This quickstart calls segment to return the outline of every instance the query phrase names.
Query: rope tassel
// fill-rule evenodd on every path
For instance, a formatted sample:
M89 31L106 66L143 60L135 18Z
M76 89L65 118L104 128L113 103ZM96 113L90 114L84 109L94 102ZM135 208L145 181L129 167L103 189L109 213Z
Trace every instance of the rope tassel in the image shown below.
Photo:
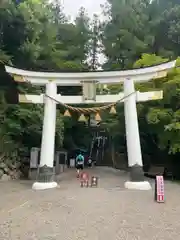
M64 112L64 116L67 117L71 117L71 115L68 109Z
M102 120L100 114L98 113L96 113L95 118L96 121L99 122Z
M116 114L117 113L115 107L116 106L112 106L110 110L110 114Z
M86 122L86 119L84 114L81 114L78 120L80 122Z

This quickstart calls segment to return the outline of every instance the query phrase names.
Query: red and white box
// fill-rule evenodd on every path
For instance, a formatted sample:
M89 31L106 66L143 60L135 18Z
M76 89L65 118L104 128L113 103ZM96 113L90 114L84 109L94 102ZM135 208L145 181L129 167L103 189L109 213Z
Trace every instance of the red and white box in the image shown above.
M82 172L80 176L80 180L85 182L88 181L89 181L89 174L85 172Z

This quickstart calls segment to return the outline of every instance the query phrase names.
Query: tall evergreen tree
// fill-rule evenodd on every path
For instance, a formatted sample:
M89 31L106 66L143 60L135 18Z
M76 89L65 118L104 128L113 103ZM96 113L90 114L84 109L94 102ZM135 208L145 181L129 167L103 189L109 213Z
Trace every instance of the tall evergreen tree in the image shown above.
M104 29L103 42L105 49L104 53L108 60L104 67L108 69L122 69L131 68L134 61L139 58L142 53L148 51L148 45L151 44L152 39L148 27L148 23L149 19L148 10L149 3L145 0L138 0L134 1L132 0L122 1L116 0L108 1L110 5L106 12L105 16L109 18L110 20L106 22Z
M99 67L99 63L100 45L100 36L101 32L100 27L100 23L99 19L97 15L94 15L91 27L91 37L90 41L89 56L89 62L91 70L95 70Z

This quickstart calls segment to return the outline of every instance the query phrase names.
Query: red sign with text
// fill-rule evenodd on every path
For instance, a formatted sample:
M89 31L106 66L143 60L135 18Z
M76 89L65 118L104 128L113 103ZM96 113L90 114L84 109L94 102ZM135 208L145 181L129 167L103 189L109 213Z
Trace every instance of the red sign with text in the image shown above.
M164 202L164 181L163 176L156 176L156 188L157 186L156 190L156 194L157 194L156 198L157 202L161 203L159 202Z

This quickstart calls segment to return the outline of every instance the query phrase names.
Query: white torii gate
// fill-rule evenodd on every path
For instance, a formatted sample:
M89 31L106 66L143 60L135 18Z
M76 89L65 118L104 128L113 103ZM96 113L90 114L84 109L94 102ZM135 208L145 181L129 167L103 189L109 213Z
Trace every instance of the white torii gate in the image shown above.
M29 82L33 85L46 85L46 95L50 97L44 98L44 95L19 95L19 101L26 103L44 103L44 116L40 158L39 175L37 180L32 187L37 190L52 188L58 187L53 178L54 175L53 170L54 153L55 139L56 115L56 106L57 102L61 102L65 104L85 104L92 103L96 104L105 103L114 103L124 97L125 113L126 136L128 156L128 163L130 170L130 181L125 182L125 187L129 189L133 189L148 190L152 188L148 181L144 181L144 176L142 168L142 158L137 114L136 101L140 102L158 99L162 99L163 95L162 91L148 92L143 93L135 91L134 82L146 82L154 78L166 77L168 71L175 66L176 61L172 61L170 62L161 64L156 66L145 68L121 71L102 72L62 73L52 73L27 71L7 66L5 66L7 72L13 76L15 81L20 82ZM91 83L88 87L92 87L92 81L96 84L118 84L123 81L124 93L120 93L116 95L97 95L95 100L85 100L83 96L62 96L57 93L57 86L82 86L87 88L90 81Z

